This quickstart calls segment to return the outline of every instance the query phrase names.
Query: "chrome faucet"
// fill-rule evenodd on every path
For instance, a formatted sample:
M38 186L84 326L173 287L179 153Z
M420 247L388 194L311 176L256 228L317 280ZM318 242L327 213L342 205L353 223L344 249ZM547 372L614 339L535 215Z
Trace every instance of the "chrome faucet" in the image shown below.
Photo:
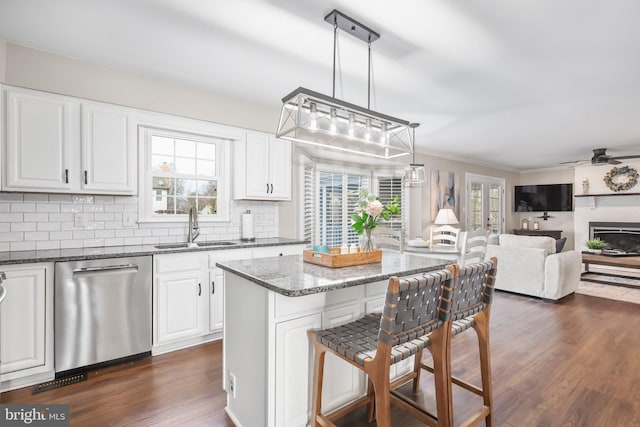
M193 244L195 240L199 235L198 214L196 207L191 207L189 211L189 220L187 240L187 244Z

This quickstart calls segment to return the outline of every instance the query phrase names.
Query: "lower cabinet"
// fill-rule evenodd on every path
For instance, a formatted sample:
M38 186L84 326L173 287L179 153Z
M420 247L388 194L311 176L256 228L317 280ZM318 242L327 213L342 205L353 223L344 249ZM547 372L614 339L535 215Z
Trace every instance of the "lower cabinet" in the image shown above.
M3 284L7 293L1 309L0 330L0 349L1 353L0 376L0 390L4 391L53 379L54 375L53 328L53 263L27 264L5 266L0 266L0 271L5 271L7 278Z
M229 249L231 250L208 251L154 255L153 314L153 339L152 354L158 354L220 338L222 334L224 314L224 274L214 265L221 260L245 259L250 257L250 249Z
M224 363L225 387L227 394L227 412L237 425L245 425L269 427L303 427L308 425L312 394L313 344L309 342L306 330L331 327L350 322L363 316L366 312L381 311L386 285L385 281L299 297L289 297L273 292L237 275L226 272L225 279L228 285L226 296ZM323 413L338 408L366 394L367 383L366 376L358 369L333 355L327 354L325 360L322 406ZM246 347L247 341L253 344L250 353Z

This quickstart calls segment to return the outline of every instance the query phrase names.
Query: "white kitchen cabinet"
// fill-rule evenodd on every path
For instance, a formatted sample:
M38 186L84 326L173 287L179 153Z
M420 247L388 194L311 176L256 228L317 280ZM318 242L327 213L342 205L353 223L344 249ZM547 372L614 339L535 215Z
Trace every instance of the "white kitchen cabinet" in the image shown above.
M44 190L66 192L71 191L74 186L74 177L79 185L79 176L69 176L73 171L71 149L73 141L79 141L79 127L78 104L67 97L27 90L8 89L4 91L6 138L4 149L4 170L3 189L9 191L40 191Z
M136 173L137 159L135 129L131 110L113 105L87 101L76 98L19 88L6 87L2 90L4 95L6 136L3 144L4 174L2 189L6 191L110 194L135 194L137 190L136 183Z
M208 332L208 321L205 326L206 316L208 312L208 298L203 298L202 279L200 270L163 275L157 277L157 305L158 309L157 336L157 344L164 344L202 335Z
M135 124L129 111L121 107L113 106L107 104L83 102L81 106L82 114L82 190L93 193L102 193L135 194L136 190L136 143Z
M245 141L237 141L234 145L234 199L271 200L291 200L291 164L292 158L290 141L280 140L268 134L253 132L248 132Z
M240 259L249 259L251 255L250 249L231 249L233 250L215 251L209 253L209 285L208 290L210 299L209 306L209 332L216 332L222 331L224 322L224 294L225 290L224 273L222 269L215 266L216 262Z
M0 270L6 273L7 278L3 285L8 293L2 305L0 327L0 349L1 353L0 378L1 383L0 390L4 391L35 384L54 378L53 343L53 264L28 264L5 266L0 266Z
M201 338L209 333L209 304L207 258L206 252L187 252L189 253L170 254L154 256L153 316L153 345L152 352L155 354L202 342Z
M250 258L250 249L238 249L190 252L154 255L153 319L153 339L152 354L158 354L220 338L222 334L224 315L224 276L221 270L214 265L219 261Z
M275 328L276 365L275 396L276 402L282 402L276 407L275 420L275 426L306 426L308 418L309 394L311 382L307 372L311 372L312 361L311 357L312 349L307 336L307 330L321 328L321 314L314 314L284 322L278 323Z

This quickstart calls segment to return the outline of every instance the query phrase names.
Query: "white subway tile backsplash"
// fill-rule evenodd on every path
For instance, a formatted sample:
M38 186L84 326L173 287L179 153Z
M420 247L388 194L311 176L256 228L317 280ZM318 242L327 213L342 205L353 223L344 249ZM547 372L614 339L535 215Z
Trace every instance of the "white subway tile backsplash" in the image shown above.
M73 239L92 239L96 236L93 230L75 230L77 231L73 231Z
M105 242L105 246L120 246L124 245L124 239L122 238L108 238L104 240Z
M40 231L58 231L62 228L60 222L40 222L38 223L37 224L37 230Z
M187 235L187 223L139 223L134 222L125 227L123 223L123 215L133 215L137 219L138 197L37 194L0 193L0 251L7 250L16 251L25 250L78 248L184 242ZM277 237L278 209L277 203L269 202L231 201L229 211L231 221L223 223L201 222L199 241L238 239L241 233L240 214L250 209L256 216L256 237Z
M23 231L21 232L28 231L36 231L37 229L36 223L32 222L24 222L22 223L12 223L10 224L10 231ZM5 230L5 231L9 231L9 230Z
M36 250L61 249L60 248L60 241L40 241L36 242Z
M24 240L27 241L34 241L49 240L49 232L25 232L24 235Z
M60 207L61 205L57 203L38 203L36 207L37 212L50 212L55 213L60 212Z
M0 201L15 202L22 202L23 200L23 194L21 193L0 193Z
M56 203L72 203L72 196L70 195L65 195L53 194L48 196L49 198L49 202Z
M48 202L50 197L46 194L32 194L28 193L30 194L24 194L23 199L26 202Z
M20 251L35 250L36 248L36 243L37 242L33 241L28 242L22 241L18 242L10 242L10 249L8 250L15 251Z
M26 222L47 222L50 220L49 216L50 214L46 213L25 213L24 216L23 221ZM52 215L58 215L56 214L51 214Z
M11 205L11 212L35 212L36 210L36 204L34 203L14 203L12 204Z
M58 231L54 232L51 232L49 236L51 240L69 240L73 239L73 232L71 231Z
M84 248L85 247L100 247L105 246L105 239L85 239L83 243Z
M73 214L71 213L52 213L48 214L48 221L53 222L72 222L73 220ZM32 215L30 214L25 214L25 219L26 221L27 215ZM47 221L46 217L43 221ZM42 220L38 220L39 222Z

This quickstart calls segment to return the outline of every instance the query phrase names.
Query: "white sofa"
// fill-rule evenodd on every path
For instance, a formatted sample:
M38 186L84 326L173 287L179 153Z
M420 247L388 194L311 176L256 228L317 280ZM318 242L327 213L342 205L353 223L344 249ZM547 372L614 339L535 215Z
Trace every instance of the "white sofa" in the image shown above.
M487 246L486 259L494 256L498 258L498 265L495 288L513 292L542 298L548 300L557 300L574 292L578 286L582 269L581 260L581 255L578 251L570 250L556 253L555 239L543 236L527 236L507 234L502 234L498 236L492 236Z

